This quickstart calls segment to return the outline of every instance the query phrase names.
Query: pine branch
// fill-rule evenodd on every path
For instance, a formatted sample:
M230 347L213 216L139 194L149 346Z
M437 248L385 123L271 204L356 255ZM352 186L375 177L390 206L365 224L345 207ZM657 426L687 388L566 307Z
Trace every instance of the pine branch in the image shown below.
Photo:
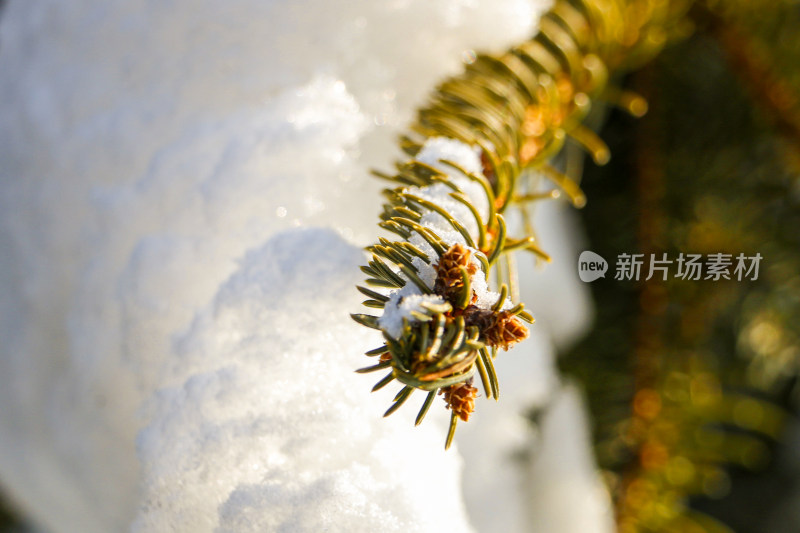
M510 253L524 249L549 260L532 235L510 236L503 214L512 206L555 197L538 189L543 177L561 189L577 208L586 202L578 184L550 165L568 138L584 148L597 164L605 164L611 155L602 140L582 123L595 100L609 99L635 115L643 113L642 100L613 86L609 79L657 54L686 8L685 2L664 3L653 0L557 0L540 21L537 35L499 56L479 55L462 74L441 84L412 127L414 134L401 138L401 147L412 159L397 165L397 174L375 173L396 186L384 192L388 200L380 226L401 237L369 248L375 255L364 271L381 297L372 296L366 305L384 310L382 316L356 315L357 322L382 330L386 341L384 360L390 363L393 371L377 384L382 387L395 378L407 387L436 391L469 384L478 370L488 397L497 398L499 389L493 363L497 347L507 349L529 335L523 320L532 321L531 316L505 296L489 291L492 270L501 264L500 276L509 286L508 294L517 294ZM459 417L466 421L474 402L461 402ZM447 440L448 447L456 424L454 417ZM418 420L430 405L427 400Z

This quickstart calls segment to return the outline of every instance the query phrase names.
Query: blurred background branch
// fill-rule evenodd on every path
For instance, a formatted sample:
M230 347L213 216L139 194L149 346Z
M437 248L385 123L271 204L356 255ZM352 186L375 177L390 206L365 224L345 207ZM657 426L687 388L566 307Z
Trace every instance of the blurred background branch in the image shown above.
M620 531L684 531L791 532L800 528L794 508L798 499L797 436L797 374L800 363L800 341L796 326L800 317L800 202L798 196L798 100L800 52L796 35L800 13L797 3L712 2L691 12L696 30L691 38L666 50L654 63L628 81L649 99L651 112L639 123L613 111L602 133L616 158L605 168L587 167L583 186L590 201L582 213L592 249L609 259L621 253L667 254L674 259L681 253L762 253L766 266L757 282L653 280L646 282L602 282L591 285L598 312L594 331L561 359L562 368L585 383L593 415L597 456L614 495Z

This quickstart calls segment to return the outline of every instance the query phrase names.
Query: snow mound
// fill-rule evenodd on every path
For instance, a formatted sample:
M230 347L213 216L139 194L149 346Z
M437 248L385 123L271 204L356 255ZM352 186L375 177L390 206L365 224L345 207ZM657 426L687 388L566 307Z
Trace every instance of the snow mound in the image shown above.
M213 301L176 340L176 359L171 363L170 380L178 385L160 391L153 402L154 420L139 436L138 447L145 478L144 503L133 531L255 531L401 531L468 530L460 495L457 457L440 449L444 424L433 422L414 429L409 414L385 421L380 415L385 399L368 393L371 380L352 371L363 362L363 352L379 342L376 333L354 323L341 309L343 305L357 306L359 298L353 288L363 254L329 230L308 229L279 233L264 246L248 254L233 275L221 287Z

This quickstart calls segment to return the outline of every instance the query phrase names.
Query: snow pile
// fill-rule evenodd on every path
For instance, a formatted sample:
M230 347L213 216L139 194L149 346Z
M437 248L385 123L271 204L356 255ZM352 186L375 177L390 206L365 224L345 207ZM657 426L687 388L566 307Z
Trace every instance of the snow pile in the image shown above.
M454 171L452 167L442 162L443 160L455 163L468 172L483 176L482 165L480 161L480 148L476 146L470 146L461 141L444 137L432 137L427 140L414 158L419 161L438 169L446 174L450 174Z
M139 450L145 470L144 506L133 531L227 531L240 533L270 531L468 531L456 471L457 457L440 452L443 423L414 428L410 413L388 421L379 416L389 397L371 397L366 379L351 370L364 362L361 353L377 344L375 333L340 317L342 306L356 306L360 297L353 290L362 253L326 230L297 230L279 234L261 248L248 254L228 281L224 283L211 303L176 341L176 356L170 363L169 379L179 385L160 391L155 400L153 421L139 437ZM430 479L437 479L434 499Z
M0 430L0 483L32 519L49 531L122 532L135 522L139 531L163 531L336 530L340 522L353 530L467 530L456 488L458 455L440 450L443 433L433 409L422 428L412 428L413 407L381 419L393 392L369 395L370 380L351 371L365 363L361 352L380 343L348 318L346 306L355 301L361 257L328 233L285 233L295 226L325 226L362 246L374 240L381 184L367 176L369 167L385 168L396 155L394 137L437 81L459 69L459 58L471 49L502 48L529 35L542 4L525 0L282 1L234 0L226 3L10 0L0 20ZM509 497L510 487L473 499L484 480L469 478L465 487L471 514ZM485 439L479 459L506 465L502 433ZM511 392L512 354L498 367L504 395ZM539 351L519 364L551 369L547 353ZM544 371L520 386L544 391L550 375ZM496 409L520 409L518 402L499 402Z
M402 289L393 292L378 322L381 328L389 334L392 338L398 339L402 334L405 321L411 322L417 320L413 315L413 312L427 314L426 306L439 306L445 303L442 297L435 295L423 295L413 291L414 285L409 283Z

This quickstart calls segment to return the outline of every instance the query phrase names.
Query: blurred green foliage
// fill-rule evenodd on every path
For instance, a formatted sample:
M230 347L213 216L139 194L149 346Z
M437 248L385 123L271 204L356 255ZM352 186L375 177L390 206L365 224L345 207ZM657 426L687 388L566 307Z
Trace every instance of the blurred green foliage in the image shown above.
M598 460L605 470L616 501L621 531L727 531L726 526L740 533L798 531L800 523L787 522L777 530L775 517L787 506L800 471L780 469L781 455L792 447L782 442L798 408L796 381L800 364L800 168L800 122L797 118L800 89L800 7L795 2L718 2L694 10L695 35L665 51L657 60L627 81L648 98L652 112L639 122L613 111L602 133L615 157L605 168L588 167L582 185L590 201L583 212L591 249L612 260L620 253L667 253L673 260L680 253L760 253L764 258L758 281L682 281L620 282L607 278L591 285L597 308L597 321L590 335L562 357L562 368L585 384L593 418Z

